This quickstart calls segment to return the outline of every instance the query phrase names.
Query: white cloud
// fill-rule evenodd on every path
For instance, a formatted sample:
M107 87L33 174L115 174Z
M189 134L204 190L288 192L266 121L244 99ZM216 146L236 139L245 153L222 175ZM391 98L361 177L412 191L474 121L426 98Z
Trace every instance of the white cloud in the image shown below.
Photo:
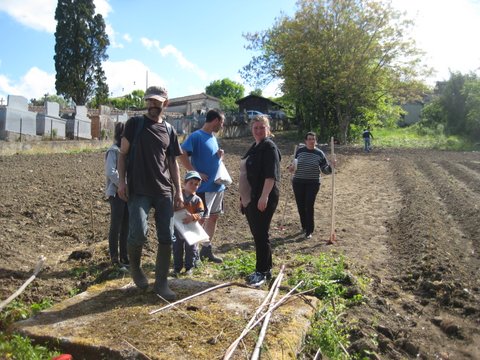
M114 97L120 96L131 93L134 90L142 89L145 90L147 85L147 76L148 78L148 84L156 84L164 86L167 86L165 80L155 73L151 72L149 68L140 61L133 59L115 62L110 61L106 61L103 65L111 95Z
M55 11L57 4L57 0L24 0L20 1L16 0L0 0L0 11L4 11L18 22L28 27L38 31L44 31L50 33L54 33L56 28ZM105 19L112 10L108 0L95 0L96 12L101 14Z
M208 76L206 72L200 68L195 64L186 59L182 52L173 46L169 44L162 48L158 40L153 40L146 38L141 38L141 42L146 49L151 50L155 50L159 52L163 56L161 57L166 57L170 55L175 59L180 67L189 71L196 74L199 78L203 80L207 80Z
M25 0L21 1L13 0L2 0L0 3L0 11L4 11L17 21L25 26L39 31L43 31L51 33L55 32L56 23L54 19L54 15L57 2L56 0Z
M132 36L131 38L130 34L124 34L122 38L127 42L130 43L133 41Z
M29 100L33 98L41 98L46 94L56 94L55 85L55 74L49 74L36 67L32 67L24 76L23 75L17 84L13 83L10 79L3 75L0 75L0 98L6 99L8 95L21 95Z

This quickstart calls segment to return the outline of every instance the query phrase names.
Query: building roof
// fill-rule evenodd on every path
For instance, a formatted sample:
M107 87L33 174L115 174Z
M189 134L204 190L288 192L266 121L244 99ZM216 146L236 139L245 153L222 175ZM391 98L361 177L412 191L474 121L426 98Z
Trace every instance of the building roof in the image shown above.
M219 102L221 101L220 99L206 94L205 93L201 93L199 94L198 94L186 96L174 98L169 99L169 106L174 106L186 104L186 103L198 100L203 100L207 99Z
M236 101L236 104L240 105L243 103L248 101L248 100L256 98L256 99L260 99L263 101L269 102L272 105L274 105L278 107L278 108L282 108L284 107L280 104L273 101L269 99L258 95L251 94L247 96L240 99Z

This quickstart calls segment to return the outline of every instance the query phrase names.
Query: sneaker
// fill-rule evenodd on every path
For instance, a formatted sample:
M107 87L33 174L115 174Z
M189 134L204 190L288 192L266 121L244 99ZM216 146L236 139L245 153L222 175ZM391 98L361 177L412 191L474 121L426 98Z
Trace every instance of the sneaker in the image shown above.
M180 271L177 271L175 270L171 272L170 275L174 278L178 278L180 275Z
M263 272L257 272L257 271L247 276L246 279L247 283L250 282L253 277L256 276L257 273L263 274L265 276L266 280L270 280L272 279L272 275L271 270L268 270L268 271L261 273Z
M305 239L311 239L312 237L312 233L306 233L305 235Z
M190 276L192 276L194 272L194 268L193 267L189 269L186 269L185 274L185 275Z
M258 287L265 283L266 279L267 281L267 277L264 273L258 272L256 272L252 274L247 278L247 285L255 287Z

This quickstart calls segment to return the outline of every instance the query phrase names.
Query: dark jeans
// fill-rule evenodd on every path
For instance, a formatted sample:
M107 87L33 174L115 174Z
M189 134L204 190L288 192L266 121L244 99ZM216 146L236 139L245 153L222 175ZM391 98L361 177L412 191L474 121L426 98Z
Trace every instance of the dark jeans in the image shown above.
M294 193L298 211L300 218L302 228L305 229L306 234L311 234L314 230L314 205L317 194L320 188L320 183L303 183L293 182L292 185Z
M141 246L147 241L148 225L148 215L151 209L155 209L154 217L156 226L158 244L171 245L173 236L173 204L171 196L163 196L153 197L135 194L131 194L128 199L129 219L129 227L128 244L132 246Z
M244 210L252 234L255 242L256 254L256 271L261 272L265 272L271 270L272 266L272 254L271 245L269 237L269 230L272 218L278 204L279 197L278 190L273 190L270 194L266 209L264 212L260 212L257 207L258 199L253 199Z
M197 245L189 245L187 241L181 236L179 232L175 230L174 232L175 238L173 245L173 266L175 272L180 272L185 263L185 269L188 270L194 267L195 261L199 259L198 249ZM185 254L185 262L183 260Z
M110 196L109 199L111 213L110 219L109 242L109 251L111 260L115 261L119 259L119 249L120 251L120 260L128 260L127 249L128 223L129 219L127 203L125 202L117 196Z

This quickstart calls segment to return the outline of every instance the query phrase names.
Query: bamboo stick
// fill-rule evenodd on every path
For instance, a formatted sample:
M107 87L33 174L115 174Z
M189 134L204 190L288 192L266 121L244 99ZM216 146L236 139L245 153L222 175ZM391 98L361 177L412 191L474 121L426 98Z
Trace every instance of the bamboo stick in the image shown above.
M283 304L286 300L292 296L291 294L303 283L303 279L283 297L273 305L271 309L268 310L252 324L248 327L246 327L242 333L227 350L227 352L223 360L227 360L228 359L232 356L236 346L238 345L245 335L249 332L264 319L267 314L272 312L277 308ZM235 346L231 352L230 349L235 343Z
M7 299L1 303L0 304L0 311L18 296L22 293L25 289L36 277L40 271L46 259L43 255L41 255L32 275L18 290Z
M272 286L261 305L259 306L254 314L238 338L230 345L225 354L223 360L228 360L233 354L236 348L245 335L250 331L250 327L257 317L263 310L263 308L267 305L271 298L275 289L279 287L285 266L286 265L282 265L279 274L272 285Z
M260 354L260 350L264 340L269 323L271 316L271 311L265 318L255 346L253 353L251 357L251 360L256 360L259 358ZM269 305L270 310L273 306L275 299L279 292L279 286L277 286L273 294ZM283 272L281 275L282 279L283 277ZM281 279L280 278L279 283L281 283Z
M163 307L155 310L153 310L148 314L152 315L161 311L169 308L189 300L196 297L212 291L216 290L220 288L231 286L233 283L230 282L217 285L202 291L194 294L185 298L178 300Z

